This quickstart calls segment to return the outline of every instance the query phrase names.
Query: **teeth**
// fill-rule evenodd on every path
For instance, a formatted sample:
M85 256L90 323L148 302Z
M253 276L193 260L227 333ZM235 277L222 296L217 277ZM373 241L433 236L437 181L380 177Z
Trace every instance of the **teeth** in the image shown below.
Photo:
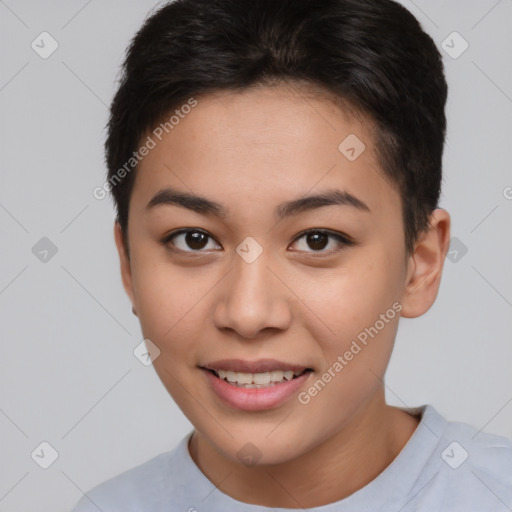
M294 375L294 372L292 371L285 371L284 373L283 371L284 377L287 380L292 380Z
M233 384L244 385L248 388L255 387L263 387L272 383L279 383L285 381L283 380L289 381L293 379L294 375L299 376L304 372L294 372L290 370L286 371L277 370L268 372L258 373L235 372L227 370L217 370L216 373L220 379L226 380Z
M283 380L284 376L284 372L282 371L272 371L268 373L270 373L270 377L271 381L278 382Z
M236 375L236 382L240 384L249 384L253 383L253 375L248 373L237 372Z
M265 372L267 373L261 373L250 375L252 374L246 374L250 376L251 382L248 383L254 382L252 383L256 384L263 384L267 385L271 383L272 377L270 372Z

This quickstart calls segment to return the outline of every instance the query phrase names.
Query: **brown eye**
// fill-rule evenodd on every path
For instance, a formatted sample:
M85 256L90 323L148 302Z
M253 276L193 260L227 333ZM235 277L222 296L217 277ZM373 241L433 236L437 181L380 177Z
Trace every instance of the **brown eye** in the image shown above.
M320 250L324 249L327 245L329 241L329 236L324 233L317 232L315 233L308 233L306 236L306 242L310 248L316 250Z
M207 252L202 250L207 248L209 242L215 240L209 234L201 230L195 229L183 229L166 236L162 242L165 245L171 244L180 251L187 252ZM213 247L209 247L209 249L214 249L218 247L218 244L213 244Z
M206 245L208 240L208 236L203 233L199 232L189 232L185 234L185 242L187 246L193 249L198 250L204 248Z
M296 238L295 243L298 247L298 251L314 253L321 253L329 254L342 249L346 246L353 245L353 243L349 238L337 233L330 232L324 230L312 229L302 233L299 237Z

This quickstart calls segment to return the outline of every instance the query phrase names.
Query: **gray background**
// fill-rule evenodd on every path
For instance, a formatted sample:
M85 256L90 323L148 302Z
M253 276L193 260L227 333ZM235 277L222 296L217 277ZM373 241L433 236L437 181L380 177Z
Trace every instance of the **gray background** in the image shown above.
M122 287L112 231L114 215L111 199L95 200L91 190L104 183L103 145L108 104L113 96L118 70L128 42L156 2L110 0L68 1L0 0L0 68L1 148L0 227L2 236L0 278L1 351L0 366L0 511L23 512L67 511L92 486L173 447L192 428L162 387L151 366L145 367L131 353L142 340L139 325ZM444 163L444 190L441 205L452 214L452 235L458 239L446 264L440 293L434 307L420 319L402 320L386 383L388 402L404 407L431 403L448 419L468 422L485 431L512 437L512 288L511 255L512 179L510 160L512 137L512 0L445 1L402 0L442 50L450 89L447 111L449 126ZM30 46L43 30L49 32L60 46L50 57L43 59ZM30 455L45 440L60 455L48 469L42 469ZM449 44L459 54L462 40L448 36L455 30L470 44L465 52L453 59L442 48ZM55 255L38 252L44 249L45 236L58 248ZM44 448L33 457L41 463L51 453Z

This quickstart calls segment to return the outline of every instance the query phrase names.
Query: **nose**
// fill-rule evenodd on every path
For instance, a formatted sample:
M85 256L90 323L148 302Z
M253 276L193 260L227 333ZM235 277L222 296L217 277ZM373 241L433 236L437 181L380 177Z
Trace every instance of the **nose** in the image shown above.
M270 268L264 251L257 260L250 263L244 261L241 257L235 256L232 268L217 290L216 302L214 312L214 321L217 328L224 331L228 330L236 332L240 337L247 339L256 339L268 335L270 331L284 331L289 327L291 319L290 298L291 294L276 276L276 271Z

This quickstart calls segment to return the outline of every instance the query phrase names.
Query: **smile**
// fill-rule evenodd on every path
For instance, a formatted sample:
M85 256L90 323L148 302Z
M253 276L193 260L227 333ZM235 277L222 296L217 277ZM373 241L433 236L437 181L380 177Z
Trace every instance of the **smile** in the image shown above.
M219 378L237 387L243 387L246 389L256 388L257 389L277 385L285 381L290 381L308 371L307 369L302 371L282 370L277 370L260 373L256 373L236 372L228 370L220 370L212 370Z
M212 363L200 367L205 375L210 389L220 399L223 404L235 409L247 411L260 411L278 407L300 391L313 373L312 369L304 366L285 363L280 361L267 359L253 362L238 360L225 360Z

